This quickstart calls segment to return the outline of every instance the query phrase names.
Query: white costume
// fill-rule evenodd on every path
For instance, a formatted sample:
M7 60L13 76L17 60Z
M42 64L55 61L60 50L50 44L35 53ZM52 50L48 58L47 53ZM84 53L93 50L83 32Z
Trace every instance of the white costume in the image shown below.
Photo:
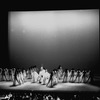
M45 74L45 70L43 68L43 70L39 72L39 75L38 80L41 84L45 84L43 82Z
M17 76L18 79L20 84L24 83L23 82L23 75L21 71Z
M23 78L25 82L26 80L26 72L24 71L23 74Z
M90 74L90 71L86 72L86 81L87 83L91 81L89 78Z
M53 85L57 84L58 83L58 79L56 74L54 74L53 77L53 82L52 80Z
M71 73L72 72L68 71L68 76L67 80L69 83L70 79Z
M32 74L32 82L37 82L38 76L39 76L37 72L35 71L33 71Z
M50 76L50 73L46 72L44 74L44 84L47 84L49 80Z
M83 74L81 70L80 75L80 82L82 82L82 80Z
M75 80L77 76L77 72L75 70L74 75L74 79L76 83L76 80Z

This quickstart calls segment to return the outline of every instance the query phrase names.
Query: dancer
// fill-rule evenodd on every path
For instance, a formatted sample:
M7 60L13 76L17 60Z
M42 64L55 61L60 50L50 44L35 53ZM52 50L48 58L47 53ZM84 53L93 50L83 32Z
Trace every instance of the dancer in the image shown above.
M83 72L81 70L80 73L80 83L82 83Z
M28 78L28 71L29 70L25 69L26 75L26 81Z
M32 68L31 72L32 80L30 81L35 82L34 75L34 68Z
M17 81L19 84L20 85L24 83L22 70L20 69L18 69L17 77Z
M14 68L11 69L12 81L14 81L14 74L16 69Z
M67 82L70 82L71 72L71 70L68 70L68 75Z
M53 75L52 79L53 77L53 83L52 81L53 85L53 86L57 84L58 83L57 70L55 68L53 71Z
M21 84L21 80L20 73L20 69L18 69L17 76L17 81L19 84L20 86Z
M71 70L70 80L69 81L73 83L74 81L74 71L75 71L73 67Z
M93 73L90 69L87 73L87 83L93 83L93 76L94 78Z
M24 79L23 74L21 69L20 74L20 81L22 85L24 83Z
M68 80L68 69L65 69L64 75L63 82L67 82Z
M13 80L12 79L12 74L11 69L8 70L9 76L9 81Z
M24 68L22 72L23 74L23 81L26 82L26 72Z
M7 82L9 79L8 69L7 68L3 69L5 70L5 78Z
M49 80L46 86L49 87L53 87L53 71L51 71Z
M17 84L17 82L19 82L17 75L18 75L18 69L16 69L14 73L14 77L13 84L15 87Z
M78 82L76 81L77 75L77 70L75 70L74 73L74 82Z
M50 74L46 68L45 70L43 83L45 86L48 82L50 77Z
M32 82L37 82L39 74L38 76L38 74L35 67L32 69Z
M58 82L62 82L63 80L63 70L61 65L59 65L57 72L58 78Z
M87 82L86 81L86 70L84 69L82 73L83 73L82 80L83 83Z
M2 72L2 80L5 81L6 80L5 69L3 69Z
M43 83L44 76L45 72L45 68L44 70L43 66L41 66L38 78L38 83L44 84Z
M80 72L80 68L79 70L78 68L76 77L75 82L81 83L80 82L80 75L81 77Z
M31 73L31 69L30 67L28 73L29 71L28 75L29 73L29 77L27 78L31 79L32 78Z

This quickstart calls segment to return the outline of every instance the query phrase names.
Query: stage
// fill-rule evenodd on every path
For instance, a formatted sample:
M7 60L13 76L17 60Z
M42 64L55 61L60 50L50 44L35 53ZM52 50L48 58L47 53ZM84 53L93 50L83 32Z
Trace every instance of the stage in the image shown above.
M83 91L90 92L100 92L100 87L94 85L82 83L59 83L52 88L46 87L46 85L42 85L37 83L32 83L29 81L24 83L20 85L15 86L11 85L14 83L12 82L7 82L4 81L0 82L0 89L7 90L25 90L40 91L65 91L68 92L66 91L72 92L70 91L74 92L74 91L78 92L76 91L81 92L85 92Z

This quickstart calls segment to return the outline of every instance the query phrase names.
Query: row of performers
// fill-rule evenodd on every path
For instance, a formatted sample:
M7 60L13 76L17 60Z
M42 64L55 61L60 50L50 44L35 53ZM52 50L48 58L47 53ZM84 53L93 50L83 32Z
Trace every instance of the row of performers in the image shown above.
M23 69L24 70L18 69L14 69L16 68L10 69L8 70L7 68L1 71L0 72L1 76L0 74L0 80L9 80L13 81L14 86L15 85L18 84L22 84L27 81L28 78L32 79L31 80L31 82L35 83L39 83L45 85L49 87L53 86L60 82L65 82L63 83L70 82L84 83L88 83L92 81L93 80L93 76L90 70L87 71L87 70L80 71L79 69L77 70L72 69L70 70L67 69L63 70L61 65L60 67L59 65L58 69L54 69L50 74L47 69L43 68L43 66L41 66L39 73L36 66L33 67L32 67L27 70Z

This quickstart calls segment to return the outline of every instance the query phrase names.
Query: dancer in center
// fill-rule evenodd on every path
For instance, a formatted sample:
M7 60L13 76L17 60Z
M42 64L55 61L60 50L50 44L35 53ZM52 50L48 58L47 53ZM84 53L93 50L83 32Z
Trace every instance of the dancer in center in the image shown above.
M38 83L44 84L43 83L45 71L44 67L43 69L43 64L40 69L39 76L38 77L38 81L37 79Z

